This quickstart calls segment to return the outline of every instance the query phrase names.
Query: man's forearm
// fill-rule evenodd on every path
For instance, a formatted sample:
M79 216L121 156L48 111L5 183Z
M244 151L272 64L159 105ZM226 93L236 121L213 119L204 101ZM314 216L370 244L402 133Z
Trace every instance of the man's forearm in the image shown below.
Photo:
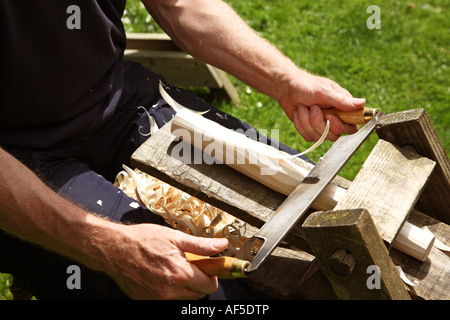
M298 68L286 57L282 53L252 30L227 4L219 0L185 0L175 1L143 0L144 3L152 16L182 49L202 60L226 71L258 90L279 101L283 88L279 87L284 83L284 78L290 75L292 71L299 72Z
M114 226L113 222L106 221L83 210L62 197L46 186L35 174L7 152L0 148L0 229L23 239L79 261L98 271L103 268L100 262L101 253L99 243L108 243L108 239L103 239L108 233L103 231Z
M225 249L228 243L226 239L210 239L191 236L164 226L149 224L126 225L106 220L84 211L51 190L32 172L0 147L0 229L21 238L73 259L91 269L103 271L113 278L126 294L132 298L147 299L197 299L215 291L217 287L217 278L208 276L185 259L184 251L202 255L213 255Z

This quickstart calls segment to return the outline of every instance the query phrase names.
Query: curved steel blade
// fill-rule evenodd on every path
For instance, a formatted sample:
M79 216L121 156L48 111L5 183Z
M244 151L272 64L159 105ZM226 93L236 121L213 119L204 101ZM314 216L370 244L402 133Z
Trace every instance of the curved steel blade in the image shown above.
M332 146L300 184L282 204L271 219L267 221L255 236L249 241L251 243L264 241L256 255L252 260L250 264L245 270L248 273L255 271L265 260L292 228L304 215L325 187L330 183L370 134L373 130L377 122L385 113L378 112L374 117L356 133L352 135L340 137Z

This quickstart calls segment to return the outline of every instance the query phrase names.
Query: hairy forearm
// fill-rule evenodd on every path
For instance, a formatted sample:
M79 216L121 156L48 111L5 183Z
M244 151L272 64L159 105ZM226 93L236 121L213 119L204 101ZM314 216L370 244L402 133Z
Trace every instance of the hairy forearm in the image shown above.
M197 58L222 69L228 72L251 86L275 99L279 100L283 90L282 86L286 77L290 76L292 72L301 72L293 63L272 45L262 38L255 32L225 3L219 0L183 0L175 1L143 0L144 3L152 16L181 48Z
M85 264L94 269L100 270L105 268L101 263L101 243L108 243L105 230L109 230L115 225L111 222L106 221L83 210L62 197L49 188L31 171L7 152L0 148L0 228L5 231L22 239L44 247Z
M163 226L151 224L137 224L127 225L105 220L81 209L52 191L32 172L0 147L0 229L21 238L73 259L91 269L105 272L114 279L124 292L132 298L147 299L196 299L213 292L217 289L217 279L206 275L184 258L184 251L204 255L213 255L225 249L228 243L225 239L209 239L191 236Z

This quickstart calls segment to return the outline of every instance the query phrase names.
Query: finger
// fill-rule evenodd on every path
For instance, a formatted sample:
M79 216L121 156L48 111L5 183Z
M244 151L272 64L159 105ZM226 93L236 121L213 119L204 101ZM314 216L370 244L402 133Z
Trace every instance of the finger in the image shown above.
M298 111L294 111L293 114L293 122L295 127L297 131L305 140L309 142L314 141L304 129L299 120Z
M319 106L315 105L314 105L310 107L311 112L310 113L311 124L315 131L316 131L316 135L314 138L315 141L319 140L322 136L325 130L326 126L326 121L323 114L322 110ZM335 141L340 136L337 136L333 133L330 130L326 138L331 141Z
M164 291L166 294L166 299L171 299L171 297L176 297L176 299L198 299L204 296L212 293L216 291L218 287L218 281L217 277L205 274L202 270L193 263L189 262L185 255L181 250L179 259L173 261L173 267L171 275L168 282L169 286Z
M196 293L205 295L214 293L218 288L218 278L214 276L210 276L206 274L199 268L194 264L188 262L193 271L193 275L190 279L186 284L186 287Z
M331 106L346 111L355 110L359 109L363 107L366 101L364 98L354 98L347 90L343 88L338 84L331 80L326 80L328 81L322 82L322 86L320 86L317 93L316 93L319 100L318 104Z
M225 238L211 238L197 237L181 233L180 237L177 238L177 242L176 244L179 249L185 252L189 252L201 255L209 256L214 255L226 249L228 245L228 240Z
M363 98L355 98L339 92L330 92L328 96L327 98L326 96L326 104L337 108L341 110L348 111L355 110L359 109L363 107L365 103L365 99Z
M316 133L312 126L310 122L310 113L309 108L301 104L297 106L297 111L295 117L296 117L295 126L297 130L302 136L306 141L310 142L315 141Z
M293 120L292 120L297 131L306 141L312 141L312 139L303 128L300 123L298 115L298 111L297 110L293 112Z
M330 121L330 133L335 134L333 135L339 136L345 134L352 134L358 131L358 126L356 125L348 124L341 121L337 116L333 115L326 115L325 119Z

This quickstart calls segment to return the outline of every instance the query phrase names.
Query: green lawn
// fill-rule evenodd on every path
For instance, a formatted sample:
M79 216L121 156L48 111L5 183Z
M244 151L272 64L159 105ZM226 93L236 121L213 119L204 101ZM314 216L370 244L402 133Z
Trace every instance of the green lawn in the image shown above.
M317 0L313 1L283 0L226 0L243 18L252 27L300 66L316 74L331 78L346 88L355 96L367 98L367 106L378 108L386 113L390 113L423 107L428 113L447 152L450 148L450 114L445 108L450 105L450 68L449 64L450 50L450 18L448 1L384 1L379 4L382 29L368 29L366 23L371 14L367 12L368 3L361 1L333 1ZM279 129L280 141L302 152L312 144L303 141L276 102L252 89L250 94L245 84L233 78L233 82L239 90L241 103L237 106L211 101L224 110L262 129ZM158 27L149 17L137 0L129 1L125 23L128 32L161 32ZM375 133L360 149L341 172L342 177L352 179L364 162L377 140ZM329 149L331 143L327 142L309 155L315 162Z
M427 111L447 153L450 148L450 113L446 111L450 103L450 20L448 0L428 1L380 1L376 3L362 1L294 0L226 0L251 26L300 66L314 73L333 79L347 89L355 96L367 98L367 106L378 108L387 113L418 108L423 108ZM233 82L239 90L241 102L238 106L212 101L224 110L262 129L279 129L280 141L302 152L312 144L302 140L275 101L253 90L247 90L247 86L233 78ZM124 21L128 32L158 32L162 31L151 20L138 0L128 0L127 11ZM351 180L364 162L377 139L373 134L350 161L340 174ZM376 4L380 7L381 19L381 29L367 29L366 22L370 15L366 11L370 4ZM11 295L4 289L11 278L7 275L0 278L0 299L8 299ZM309 155L315 162L332 144L328 142Z

